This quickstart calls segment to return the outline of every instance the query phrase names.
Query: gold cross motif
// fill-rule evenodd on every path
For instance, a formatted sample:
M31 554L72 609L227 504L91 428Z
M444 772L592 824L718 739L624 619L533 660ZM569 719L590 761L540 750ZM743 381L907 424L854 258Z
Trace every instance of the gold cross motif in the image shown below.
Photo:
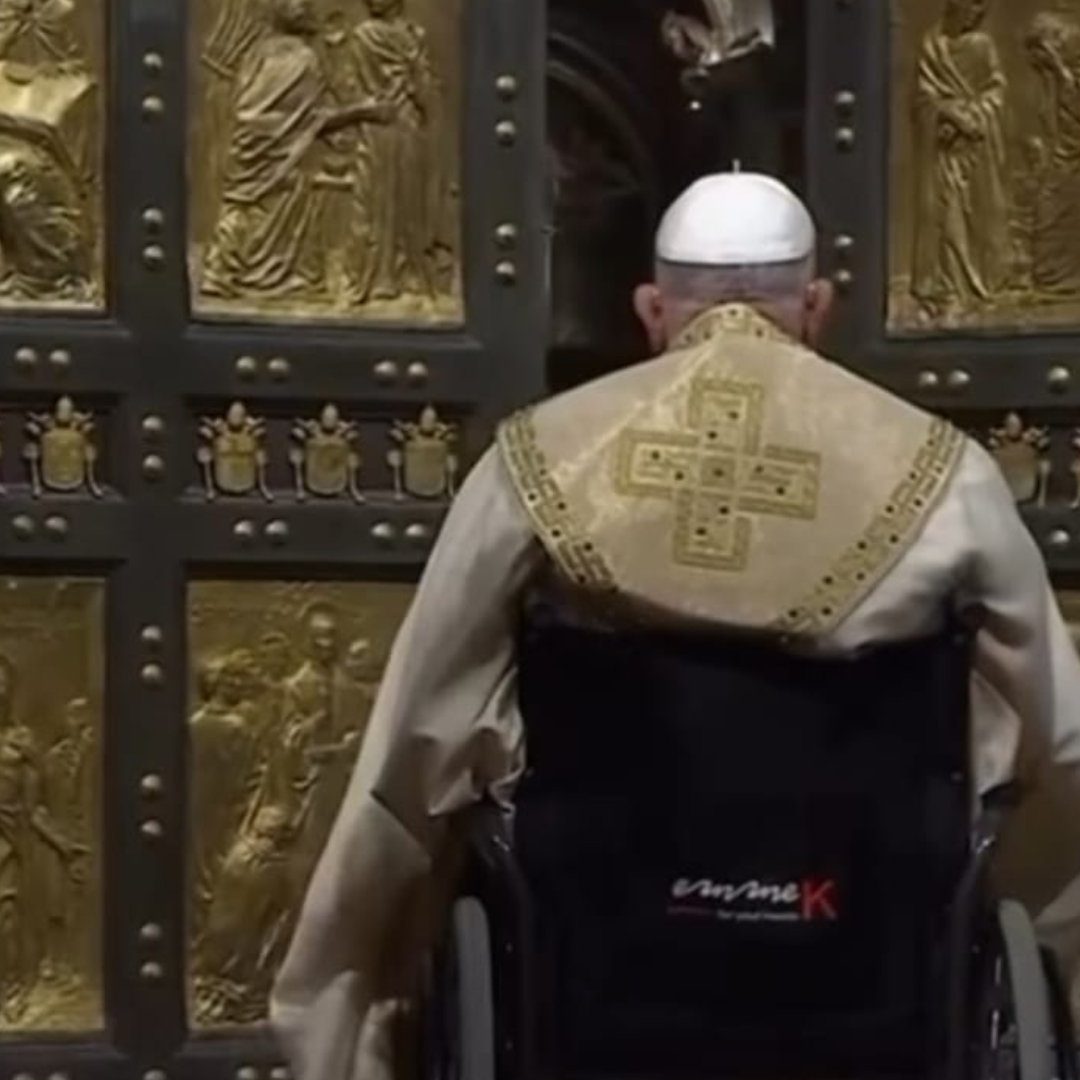
M668 500L674 507L673 558L677 563L706 570L741 571L748 565L754 516L776 516L809 521L816 516L821 463L819 454L762 443L763 387L753 383L699 377L690 387L687 430L671 432L636 430L624 431L617 448L615 487L621 495Z

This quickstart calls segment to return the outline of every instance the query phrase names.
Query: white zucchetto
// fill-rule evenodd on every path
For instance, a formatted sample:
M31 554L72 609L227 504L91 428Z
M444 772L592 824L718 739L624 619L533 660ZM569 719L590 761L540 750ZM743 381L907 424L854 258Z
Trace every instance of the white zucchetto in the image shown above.
M692 184L671 206L662 219L656 238L656 257L667 263L712 266L757 265L792 262L808 257L816 247L816 230L809 212L801 200L780 181L762 174L736 171L703 177Z

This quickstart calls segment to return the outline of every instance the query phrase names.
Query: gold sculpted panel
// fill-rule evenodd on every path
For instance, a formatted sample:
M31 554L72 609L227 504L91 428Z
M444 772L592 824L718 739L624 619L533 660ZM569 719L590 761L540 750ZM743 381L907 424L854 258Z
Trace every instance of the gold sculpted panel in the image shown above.
M189 174L191 195L189 261L195 310L201 315L451 325L462 321L459 128L462 111L462 0L190 0L192 87Z
M103 199L104 89L107 84L104 41L106 0L0 0L0 308L35 309L101 309L105 303Z
M189 638L193 665L189 695L192 807L189 870L188 1004L193 1026L205 1030L263 1023L271 981L283 956L303 892L341 800L370 715L385 660L412 595L413 585L384 583L200 582L191 585L188 602Z
M103 1028L100 945L101 901L100 875L101 835L99 812L103 666L103 586L97 581L0 577L0 952L0 1036L44 1032L88 1032Z
M965 0L892 0L892 137L890 151L889 328L894 331L993 329L1033 330L1076 325L1080 320L1080 0L1044 0L1032 4Z

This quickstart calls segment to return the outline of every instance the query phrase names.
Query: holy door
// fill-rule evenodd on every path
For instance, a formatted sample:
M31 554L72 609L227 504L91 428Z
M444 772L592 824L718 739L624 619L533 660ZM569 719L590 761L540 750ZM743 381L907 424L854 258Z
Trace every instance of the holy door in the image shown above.
M25 1078L283 1077L264 1032L266 997L299 901L361 742L386 655L444 511L498 416L542 391L546 281L543 125L544 4L475 0L0 0L0 818L0 1074Z

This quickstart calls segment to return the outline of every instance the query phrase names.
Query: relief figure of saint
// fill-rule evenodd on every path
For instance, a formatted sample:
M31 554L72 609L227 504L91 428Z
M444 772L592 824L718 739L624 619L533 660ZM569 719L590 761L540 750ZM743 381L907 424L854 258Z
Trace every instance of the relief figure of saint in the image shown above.
M1003 124L1007 86L994 41L984 25L988 0L945 0L942 18L926 33L919 56L915 90L916 180L917 197L911 290L928 315L937 318L964 314L992 300L1004 288L1009 267L1009 225L1005 183L1005 147Z
M1038 157L1033 170L1039 191L1034 202L1031 229L1031 276L1034 287L1044 295L1074 295L1080 291L1080 27L1074 19L1055 11L1036 14L1025 38L1026 53L1039 79L1042 97L1039 113L1043 130L1031 140Z
M409 293L432 299L448 291L445 275L451 252L446 240L448 186L442 154L437 82L425 30L406 16L404 0L365 0L369 15L352 33L352 56L359 92L387 110L382 122L367 122L360 148L358 195L360 207L354 288L360 302L395 300Z

